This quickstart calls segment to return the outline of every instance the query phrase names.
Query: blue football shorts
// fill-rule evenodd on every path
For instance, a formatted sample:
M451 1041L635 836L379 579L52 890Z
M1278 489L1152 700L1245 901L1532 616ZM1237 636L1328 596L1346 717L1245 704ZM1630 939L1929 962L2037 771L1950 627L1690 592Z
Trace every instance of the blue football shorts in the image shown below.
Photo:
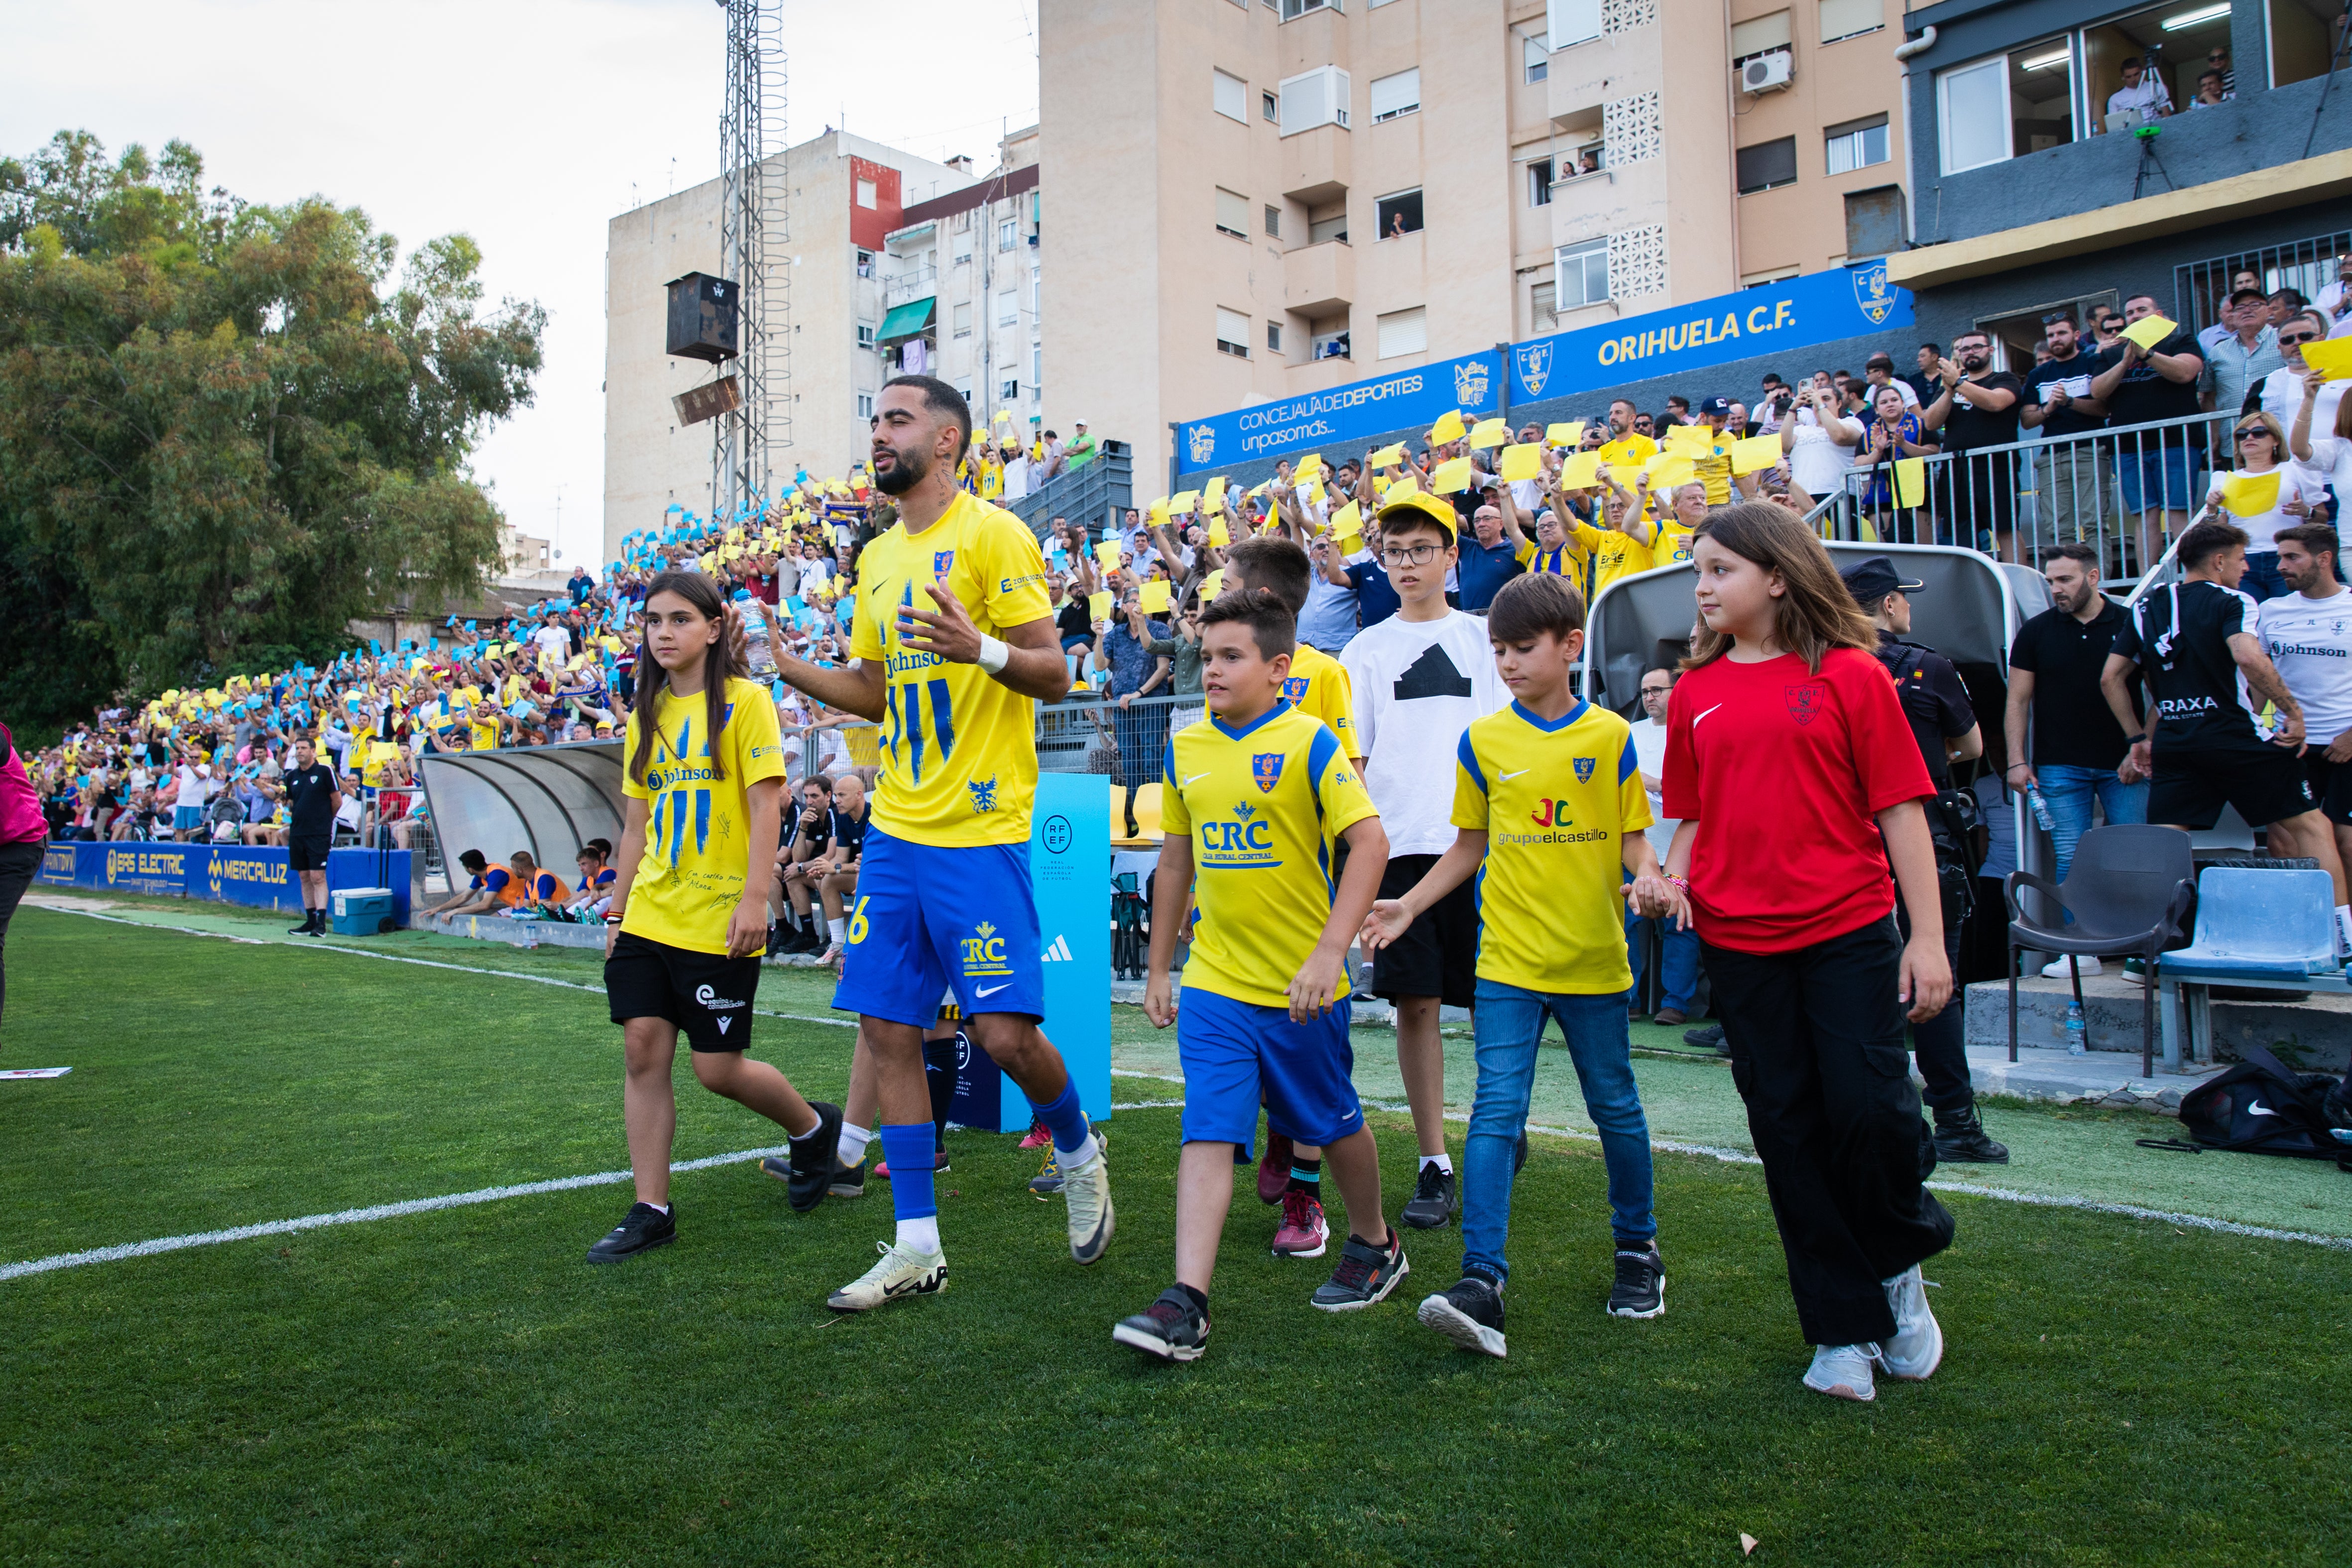
M1350 1003L1342 999L1318 1020L1294 1024L1286 1007L1252 1005L1188 985L1178 998L1178 1047L1185 1081L1181 1134L1185 1142L1227 1142L1237 1145L1237 1158L1251 1158L1262 1093L1268 1128L1305 1145L1328 1145L1349 1136L1365 1124L1351 1079Z
M863 847L857 886L847 921L842 974L832 1006L925 1029L938 1019L943 993L951 994L965 1016L1001 1012L1043 1020L1042 942L1029 869L1028 844L946 847L912 844L869 826Z

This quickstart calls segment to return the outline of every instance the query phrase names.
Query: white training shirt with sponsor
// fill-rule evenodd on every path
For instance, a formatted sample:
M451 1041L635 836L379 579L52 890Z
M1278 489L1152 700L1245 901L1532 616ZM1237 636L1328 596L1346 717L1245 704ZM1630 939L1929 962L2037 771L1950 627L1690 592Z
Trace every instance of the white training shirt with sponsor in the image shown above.
M2352 588L2339 587L2334 595L2318 600L2294 594L2263 601L2259 606L2259 627L2264 647L2286 685L2305 711L2305 733L2310 744L2324 747L2352 728Z

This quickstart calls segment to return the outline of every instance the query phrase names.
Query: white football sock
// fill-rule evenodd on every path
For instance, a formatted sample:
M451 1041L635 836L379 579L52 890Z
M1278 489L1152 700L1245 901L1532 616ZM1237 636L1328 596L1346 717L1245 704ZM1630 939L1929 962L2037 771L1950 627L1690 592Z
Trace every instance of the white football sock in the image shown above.
M671 1206L666 1203L661 1205L648 1205L647 1206L654 1207L665 1215L668 1215L671 1212Z
M872 1130L849 1124L845 1120L840 1130L836 1153L839 1163L845 1167L854 1167L861 1163L864 1152L874 1136Z
M1085 1168L1102 1152L1098 1142L1090 1129L1080 1147L1066 1152L1055 1147L1056 1162L1065 1173Z
M934 1254L942 1250L936 1215L914 1219L897 1220L896 1242L901 1248L922 1254Z
M827 927L832 942L836 945L845 945L846 917L828 919Z
M1454 1171L1449 1155L1444 1152L1433 1155L1425 1154L1420 1155L1420 1163L1422 1167L1434 1166L1443 1173L1450 1174Z

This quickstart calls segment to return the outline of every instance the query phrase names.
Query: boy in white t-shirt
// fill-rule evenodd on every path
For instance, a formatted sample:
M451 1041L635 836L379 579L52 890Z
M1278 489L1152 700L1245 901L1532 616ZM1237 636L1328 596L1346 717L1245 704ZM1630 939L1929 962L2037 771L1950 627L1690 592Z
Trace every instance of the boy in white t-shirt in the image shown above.
M1420 492L1382 506L1378 516L1381 559L1401 605L1397 613L1360 630L1341 654L1352 689L1364 781L1387 830L1390 856L1379 897L1397 900L1412 889L1453 843L1454 758L1470 721L1507 706L1511 697L1496 671L1485 619L1448 606L1444 583L1456 558L1455 511L1445 499ZM1475 889L1466 883L1440 899L1397 942L1380 952L1364 989L1396 1005L1399 1061L1420 1144L1420 1170L1414 1194L1402 1213L1405 1224L1419 1229L1444 1226L1456 1208L1456 1177L1444 1142L1443 1050L1438 1027L1441 1004L1468 1008L1475 1001L1478 923Z

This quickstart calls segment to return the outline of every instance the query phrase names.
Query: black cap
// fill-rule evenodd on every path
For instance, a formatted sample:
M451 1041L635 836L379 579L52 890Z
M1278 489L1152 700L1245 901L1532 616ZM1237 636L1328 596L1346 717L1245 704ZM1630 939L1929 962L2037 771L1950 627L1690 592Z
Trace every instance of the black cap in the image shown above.
M1905 580L1896 574L1889 559L1884 556L1872 556L1842 569L1841 575L1856 602L1864 606L1876 606L1887 595L1896 592L1911 593L1918 591L1925 585L1921 582Z

